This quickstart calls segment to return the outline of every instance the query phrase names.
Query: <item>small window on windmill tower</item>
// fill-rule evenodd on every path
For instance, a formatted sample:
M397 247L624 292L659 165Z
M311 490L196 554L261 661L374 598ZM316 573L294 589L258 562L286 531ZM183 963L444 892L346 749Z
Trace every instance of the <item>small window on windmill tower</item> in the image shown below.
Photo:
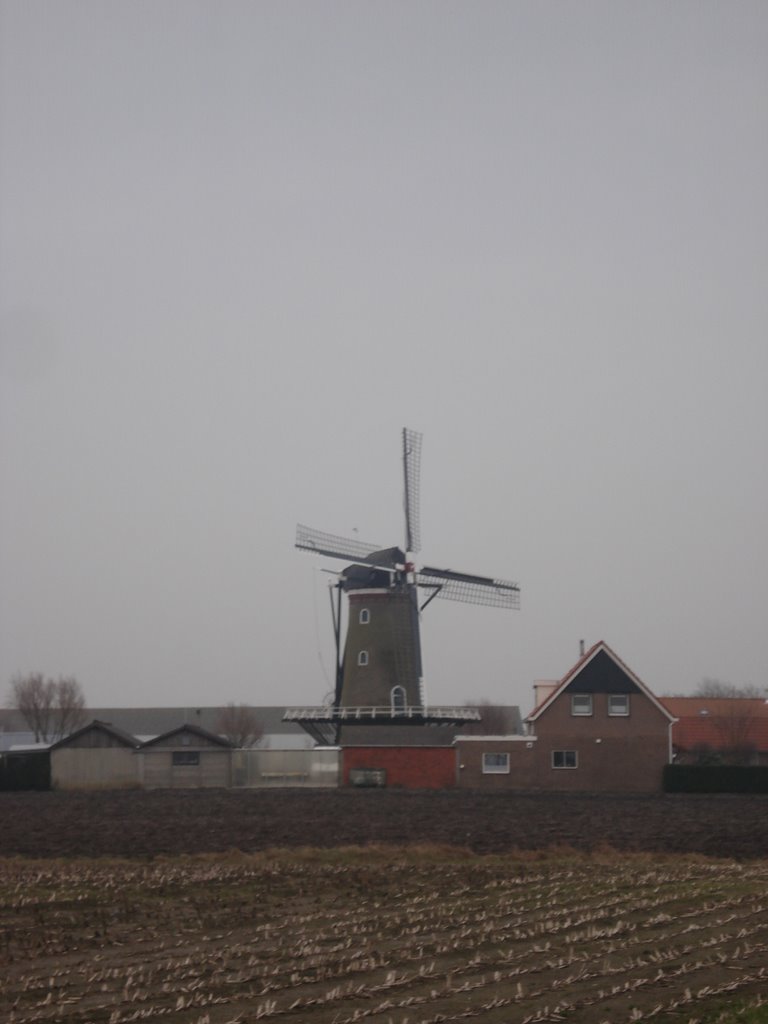
M391 713L394 715L404 714L406 710L406 690L401 686L397 685L392 688L391 693Z
M359 624L369 624L370 620L370 611L366 608L362 608L359 613Z
M358 666L368 666L368 652L365 650L360 650L358 656L357 660Z

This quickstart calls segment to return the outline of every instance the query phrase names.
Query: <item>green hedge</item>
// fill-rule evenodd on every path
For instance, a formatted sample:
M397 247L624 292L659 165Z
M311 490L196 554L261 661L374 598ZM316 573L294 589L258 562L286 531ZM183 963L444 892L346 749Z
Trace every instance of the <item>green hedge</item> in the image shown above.
M664 791L671 793L768 793L768 766L718 765L685 765L671 764L664 767Z

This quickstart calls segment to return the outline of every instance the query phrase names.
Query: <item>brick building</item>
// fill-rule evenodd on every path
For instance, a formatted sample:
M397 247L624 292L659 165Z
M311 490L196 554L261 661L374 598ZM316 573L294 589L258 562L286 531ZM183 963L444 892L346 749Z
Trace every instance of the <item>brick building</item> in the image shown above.
M460 787L593 792L602 791L661 792L663 766L671 761L671 728L675 717L603 641L588 650L560 681L538 685L536 707L526 720L529 735L521 737L457 737Z

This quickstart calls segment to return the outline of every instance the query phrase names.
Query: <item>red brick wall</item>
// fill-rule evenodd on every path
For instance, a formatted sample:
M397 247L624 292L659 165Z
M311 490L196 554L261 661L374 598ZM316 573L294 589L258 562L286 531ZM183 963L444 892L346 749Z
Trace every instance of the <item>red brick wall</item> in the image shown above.
M571 692L565 691L540 715L535 724L535 733L540 736L547 734L558 735L574 734L582 737L618 738L622 739L633 736L646 735L662 736L667 740L669 720L643 693L629 694L630 713L627 717L619 716L613 717L608 715L608 695L603 693L593 693L593 714L589 716L573 716L571 712Z
M383 769L386 773L386 786L390 787L442 789L456 786L456 753L453 747L344 747L343 752L343 785L349 786L349 774L351 769Z
M613 717L608 714L608 694L593 693L593 715L581 717L571 715L571 694L565 691L535 722L537 762L542 788L564 790L600 791L660 792L662 788L662 769L669 759L669 720L644 694L637 692L630 694L630 715ZM551 764L552 750L570 750L578 752L578 769L553 769Z
M535 740L481 738L463 739L459 737L456 742L458 761L458 785L462 788L478 788L496 790L537 790L543 788L541 774L539 770ZM510 773L484 774L482 768L483 753L508 753Z
M572 716L570 694L565 691L535 722L536 737L520 739L479 738L456 738L459 765L458 786L468 788L589 792L662 792L662 769L669 759L669 722L665 715L641 692L631 693L628 716L609 716L608 711L608 694L593 693L593 714L589 716ZM482 754L494 752L509 754L509 773L484 774L482 770ZM553 768L552 751L576 751L577 768Z
M537 741L538 768L543 788L561 791L614 792L662 792L662 768L668 761L668 739L664 736L628 736L623 739L615 737L602 738L598 744L595 739L571 734L540 736ZM579 765L576 769L552 767L552 750L576 750Z
M569 733L551 734L524 742L492 738L480 741L456 740L459 762L458 787L507 790L597 792L662 792L662 769L668 760L668 744L666 737L650 735L600 738L599 744L594 736L580 735L575 730ZM484 774L482 770L482 753L507 753L509 757L509 773ZM552 768L552 750L573 750L577 753L578 768Z

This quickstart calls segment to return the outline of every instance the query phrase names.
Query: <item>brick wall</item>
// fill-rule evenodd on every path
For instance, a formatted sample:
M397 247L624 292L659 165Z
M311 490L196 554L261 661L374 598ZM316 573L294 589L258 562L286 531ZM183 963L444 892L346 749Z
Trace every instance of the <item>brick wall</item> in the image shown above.
M609 713L609 695L605 693L592 693L593 710L590 716L572 715L571 692L564 692L535 721L537 760L543 788L578 791L660 792L662 788L662 769L669 759L669 720L644 693L637 691L629 694L629 715L612 717ZM577 755L577 768L552 768L552 751L575 751ZM578 683L571 686L578 691Z
M468 738L458 737L456 741L458 760L458 785L462 788L478 788L494 790L537 790L543 788L539 770L535 740L531 738L484 738L478 737ZM507 754L509 772L483 773L483 755L485 754Z
M458 787L497 790L587 792L662 792L662 768L667 762L668 743L666 737L657 735L613 737L598 737L572 732L530 738L527 742L502 738L467 740L457 739ZM483 771L483 758L485 754L507 754L509 771L488 773ZM553 768L553 751L570 751L576 754L576 767Z
M536 737L457 738L458 765L458 785L464 788L580 792L662 792L662 769L669 759L669 719L645 694L636 688L629 696L628 715L609 714L609 693L592 692L592 714L581 716L572 714L571 692L563 692L535 721ZM483 771L483 754L506 755L508 771ZM561 761L568 760L567 765L555 766L553 752L559 752Z
M343 751L343 785L350 786L350 769L376 769L386 771L386 787L421 788L438 789L451 788L456 785L456 753L453 747L345 747Z

